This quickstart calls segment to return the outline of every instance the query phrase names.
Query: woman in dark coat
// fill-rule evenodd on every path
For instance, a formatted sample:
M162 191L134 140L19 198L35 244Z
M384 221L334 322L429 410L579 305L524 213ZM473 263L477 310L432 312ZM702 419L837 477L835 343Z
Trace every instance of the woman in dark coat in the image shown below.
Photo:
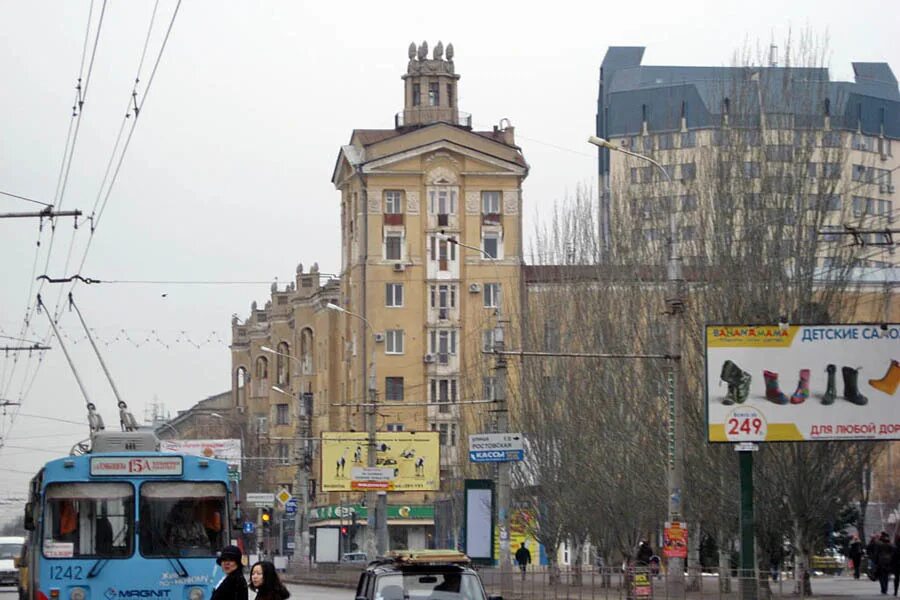
M229 545L222 551L217 561L225 575L217 584L209 600L248 600L248 593L247 584L242 571L242 552L237 546Z
M256 563L251 567L249 588L257 592L256 600L285 600L290 597L290 593L281 582L273 563L269 561L261 561Z

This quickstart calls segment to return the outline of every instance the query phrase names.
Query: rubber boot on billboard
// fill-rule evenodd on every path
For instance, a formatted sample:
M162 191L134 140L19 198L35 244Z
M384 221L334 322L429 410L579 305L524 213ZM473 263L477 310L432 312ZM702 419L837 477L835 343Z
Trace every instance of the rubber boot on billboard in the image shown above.
M785 405L789 403L789 399L780 389L778 378L778 373L766 370L764 370L763 374L765 382L765 390L767 399L779 405Z
M799 404L804 402L809 396L809 389L810 369L801 369L799 381L795 391L790 398L790 402L793 404Z
M892 360L887 372L881 379L869 379L869 385L882 392L889 395L893 395L900 384L900 363L896 360Z
M868 398L861 394L858 387L858 369L854 369L850 367L842 367L842 373L844 381L844 395L845 399L857 405L861 406L867 404Z
M833 404L836 398L836 366L833 364L829 364L826 369L827 375L827 385L825 393L822 397L821 402L824 405L829 405Z
M726 360L722 368L720 378L728 384L728 392L722 404L729 405L745 402L749 395L751 375L743 370L730 360Z

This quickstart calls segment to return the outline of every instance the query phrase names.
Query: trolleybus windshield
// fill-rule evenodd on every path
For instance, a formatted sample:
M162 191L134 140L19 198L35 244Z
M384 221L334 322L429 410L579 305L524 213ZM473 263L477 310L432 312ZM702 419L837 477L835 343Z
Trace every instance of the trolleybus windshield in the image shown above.
M43 554L48 558L102 557L107 558L131 556L134 525L133 511L134 501L134 488L130 483L105 483L56 483L48 486L45 495L45 508L43 524Z
M144 482L140 489L140 553L146 557L214 557L225 546L227 533L226 488L224 484L211 482L160 482Z

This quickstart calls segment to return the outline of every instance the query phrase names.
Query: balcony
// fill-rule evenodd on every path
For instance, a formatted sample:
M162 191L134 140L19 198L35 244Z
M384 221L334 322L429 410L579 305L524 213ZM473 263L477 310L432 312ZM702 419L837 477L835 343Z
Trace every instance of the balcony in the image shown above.
M472 130L472 114L447 108L418 106L408 111L402 111L395 114L395 129L401 129L405 127L410 127L426 125L433 123L442 122Z
M385 213L383 216L384 221L384 225L403 226L404 224L404 213Z
M482 213L482 225L495 226L502 226L502 215L498 213Z

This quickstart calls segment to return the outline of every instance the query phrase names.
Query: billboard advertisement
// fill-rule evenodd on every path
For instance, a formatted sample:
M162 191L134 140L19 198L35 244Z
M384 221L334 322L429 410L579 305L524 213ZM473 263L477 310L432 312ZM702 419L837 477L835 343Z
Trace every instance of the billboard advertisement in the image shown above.
M230 471L241 472L241 461L242 455L241 440L235 439L189 440L167 440L160 440L160 451L191 455L217 459L225 461L229 466Z
M896 397L900 380L900 324L863 325L845 324L804 326L752 325L707 325L706 330L706 399L708 438L710 442L806 441L824 440L900 440L900 403Z
M439 432L377 432L376 437L376 468L368 469L368 435L364 432L324 432L322 436L322 462L321 467L322 491L363 491L374 490L397 491L437 491L440 487L439 471L440 465Z

